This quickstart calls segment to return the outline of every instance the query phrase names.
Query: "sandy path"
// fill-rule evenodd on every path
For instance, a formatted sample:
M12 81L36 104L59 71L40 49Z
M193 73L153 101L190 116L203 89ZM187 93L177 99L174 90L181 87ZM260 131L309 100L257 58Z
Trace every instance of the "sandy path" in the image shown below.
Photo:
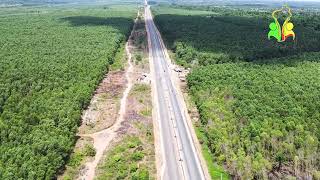
M125 74L127 81L127 86L123 94L121 101L119 113L117 120L114 125L107 129L91 134L86 134L80 135L78 136L86 137L90 137L93 139L94 145L96 152L94 159L95 160L91 162L87 162L84 169L80 174L79 180L93 180L95 176L95 170L98 164L102 157L104 152L110 143L115 137L117 134L117 130L121 127L121 123L124 121L124 117L126 110L126 101L129 93L133 85L131 75L133 72L133 66L131 61L132 57L131 52L130 54L129 45L127 41L126 46L126 52L129 66Z

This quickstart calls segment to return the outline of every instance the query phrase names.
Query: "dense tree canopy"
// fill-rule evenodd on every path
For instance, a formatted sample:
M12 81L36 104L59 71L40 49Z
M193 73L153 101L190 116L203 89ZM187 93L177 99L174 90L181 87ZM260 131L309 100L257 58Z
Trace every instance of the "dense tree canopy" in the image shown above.
M257 178L261 179L266 178L268 172L278 168L280 172L288 166L291 170L287 173L305 177L307 173L319 170L320 150L319 152L320 126L320 73L319 54L315 54L309 58L318 62L311 62L305 61L294 64L279 64L275 63L257 64L244 63L212 65L195 69L188 78L188 84L198 106L201 116L201 122L206 132L210 149L218 162L227 164L230 172L235 175L247 179ZM274 61L287 61L284 59L278 59ZM301 57L294 57L301 61Z
M57 8L6 8L3 14L0 13L0 123L0 179L50 179L54 177L58 169L63 166L74 144L76 131L79 124L82 109L88 105L92 94L96 86L107 71L120 46L126 39L130 32L136 12L134 7L88 8L73 8L69 9Z
M265 12L242 10L222 9L214 7L187 7L171 8L162 6L154 8L156 22L169 48L174 52L174 56L178 64L193 67L187 79L189 90L200 113L200 130L204 135L202 142L207 145L215 162L224 166L231 175L241 179L278 179L293 176L306 179L310 178L319 179L320 171L320 102L320 43L320 32L316 25L320 20L318 15L297 13L292 20L295 24L297 37L296 41L289 41L285 43L279 43L267 40L269 14ZM200 11L204 9L210 11Z
M196 64L204 65L227 62L244 61L256 61L262 59L266 59L278 57L288 56L305 52L316 51L320 51L320 32L317 27L320 22L319 16L307 14L297 13L291 18L295 25L294 31L297 35L296 41L288 40L287 42L277 43L273 40L268 40L267 35L269 30L268 26L272 20L271 13L260 12L239 10L227 10L218 8L214 8L210 11L188 10L182 10L164 7L154 8L155 16L155 20L166 41L168 46L175 52L177 62L185 66L191 63Z

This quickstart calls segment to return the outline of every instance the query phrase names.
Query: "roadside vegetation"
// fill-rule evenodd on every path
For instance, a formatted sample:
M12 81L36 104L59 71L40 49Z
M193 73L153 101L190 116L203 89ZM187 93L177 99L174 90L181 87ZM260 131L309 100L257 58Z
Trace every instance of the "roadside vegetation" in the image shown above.
M52 179L69 158L74 166L85 156L92 156L95 152L76 152L70 157L68 157L75 144L75 134L80 123L81 111L86 108L96 87L108 70L109 65L113 63L117 52L121 50L133 26L133 20L136 15L136 7L130 6L108 6L108 8L104 7L79 8L75 7L69 8L52 8L38 7L33 10L29 7L2 8L7 12L13 11L12 15L7 13L0 16L0 130L0 179Z
M172 52L177 64L187 67L193 67L187 78L189 92L200 113L200 122L195 123L200 141L203 146L204 155L209 164L210 173L213 179L225 177L218 165L222 167L234 178L247 179L268 179L305 178L320 179L320 146L319 142L320 136L319 130L320 126L320 71L320 45L319 16L311 12L307 13L300 12L295 14L292 20L295 24L296 40L280 43L267 39L268 25L272 20L270 19L271 13L248 10L223 9L215 7L174 7L158 6L153 8L156 23L168 47ZM211 158L207 157L209 151ZM206 14L202 10L208 10Z
M104 157L100 162L96 171L97 175L96 178L101 180L108 179L121 179L144 180L148 180L155 179L156 175L155 152L152 115L152 105L151 88L146 76L149 71L146 33L142 10L141 8L135 25L129 40L128 45L130 52L133 55L131 61L133 65L133 72L130 76L134 83L127 99L126 114L125 112L124 121L121 128L117 132L117 136L105 152Z
M138 16L135 29L133 32L132 39L132 47L134 48L133 52L134 56L134 63L136 66L136 67L145 71L148 72L148 51L147 36L145 27L144 16L143 18L144 13L143 10L140 10L139 16Z
M127 179L146 180L155 179L156 172L155 167L154 141L153 134L152 117L151 113L146 114L142 113L148 108L151 112L152 107L151 100L151 90L149 85L141 84L135 84L128 98L128 106L123 127L119 131L119 136L111 145L107 151L104 158L100 163L97 170L97 179Z
M151 179L149 169L151 168L144 164L144 160L147 152L143 149L143 145L139 137L135 136L128 136L121 140L121 142L114 147L108 152L104 161L105 163L100 166L98 170L102 172L97 178L102 180L107 179L122 179L143 180L147 180Z
M66 180L72 180L77 179L78 176L84 166L83 165L86 161L92 160L96 153L96 151L92 143L92 139L88 137L84 137L86 138L80 138L76 143L74 152L71 154L69 159L66 165L66 168L63 174L57 179Z

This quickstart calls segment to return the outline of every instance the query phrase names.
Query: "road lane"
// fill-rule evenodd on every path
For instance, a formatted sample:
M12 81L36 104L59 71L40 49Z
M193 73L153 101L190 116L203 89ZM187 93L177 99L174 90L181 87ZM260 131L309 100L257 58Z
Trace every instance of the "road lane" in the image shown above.
M172 81L170 73L171 69L169 67L167 56L159 34L153 21L149 6L148 5L145 9L146 26L148 34L150 47L150 53L153 63L157 100L158 118L160 130L160 137L163 149L162 148L163 160L163 170L162 179L178 180L181 179L200 180L205 179L203 171L197 154L193 142L183 109L180 100L177 96L177 93Z
M164 89L167 89L166 84L163 82L164 80L161 70L158 67L155 71L155 76L156 80L156 84L158 99L158 104L159 108L158 109L159 117L166 120L160 121L161 136L162 134L161 140L164 147L172 147L170 148L164 148L162 153L165 155L164 162L163 172L162 177L164 179L181 179L180 171L179 169L178 160L175 155L177 153L175 147L176 145L174 141L169 141L165 139L173 139L174 133L171 128L172 126L169 121L170 117L167 107L167 101L164 99L167 99ZM156 35L154 29L148 28L150 35L152 47L153 61L154 59L155 66L159 67L160 58L159 53L160 48L159 44L152 42L156 42ZM147 22L148 25L151 22L147 21ZM152 26L147 26L150 27Z

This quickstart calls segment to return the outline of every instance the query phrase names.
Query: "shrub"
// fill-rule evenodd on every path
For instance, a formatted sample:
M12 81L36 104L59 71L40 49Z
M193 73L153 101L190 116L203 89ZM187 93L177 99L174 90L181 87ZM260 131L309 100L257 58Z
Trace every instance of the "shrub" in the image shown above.
M89 144L86 144L84 148L84 154L87 156L93 156L91 157L95 156L96 152L95 147L94 149L93 145Z

